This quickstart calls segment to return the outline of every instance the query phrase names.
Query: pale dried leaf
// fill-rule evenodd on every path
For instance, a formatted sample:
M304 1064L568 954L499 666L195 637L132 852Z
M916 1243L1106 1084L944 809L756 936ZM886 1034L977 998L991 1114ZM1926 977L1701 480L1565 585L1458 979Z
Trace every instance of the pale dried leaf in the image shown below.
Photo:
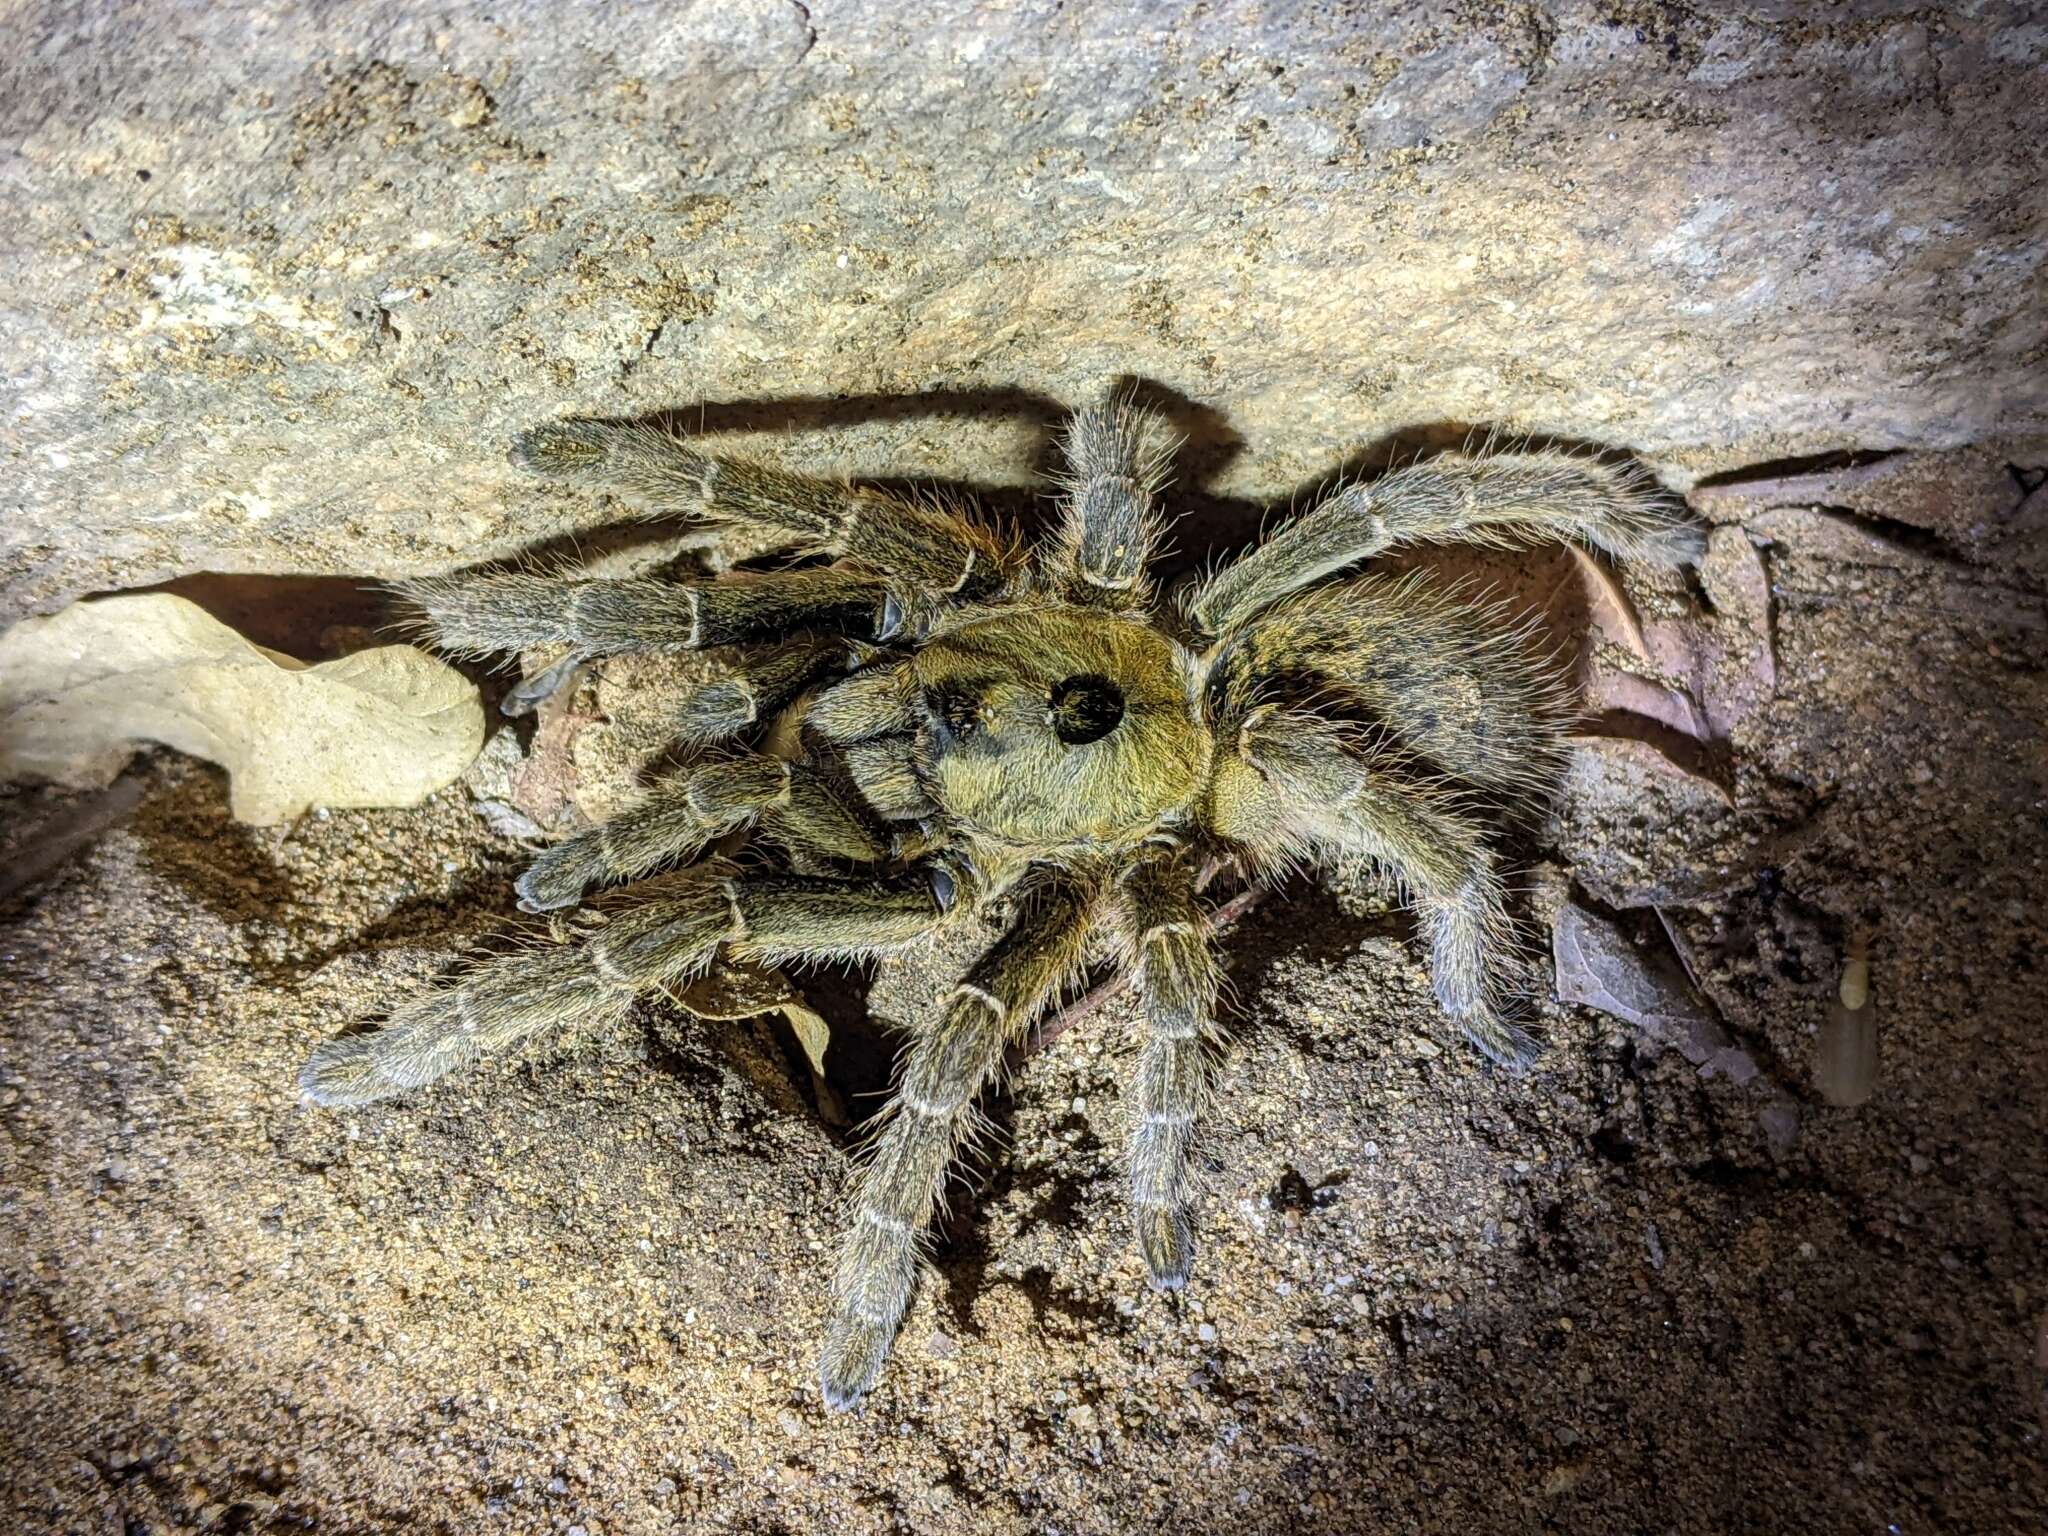
M241 821L259 825L286 821L311 807L413 806L460 776L483 743L484 718L477 688L457 671L413 647L390 645L312 666L255 645L184 598L158 592L76 604L50 617L25 620L0 636L0 779L42 778L78 788L109 784L142 742L155 742L214 761L229 771L231 811Z
M1631 652L1642 661L1650 661L1650 654L1636 609L1614 571L1590 553L1571 544L1569 550L1576 563L1587 599L1590 619L1595 629L1612 643Z
M722 958L708 973L669 993L680 1006L707 1022L740 1021L777 1013L788 1022L812 1071L821 1111L831 1123L850 1124L836 1093L829 1087L824 1061L830 1045L830 1027L825 1017L816 1011L781 971L747 961Z

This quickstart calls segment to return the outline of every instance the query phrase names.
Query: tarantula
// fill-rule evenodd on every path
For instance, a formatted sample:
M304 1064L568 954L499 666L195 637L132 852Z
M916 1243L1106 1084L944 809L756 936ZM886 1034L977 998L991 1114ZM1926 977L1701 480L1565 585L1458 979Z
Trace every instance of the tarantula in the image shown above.
M647 425L568 419L519 437L514 459L539 473L614 492L651 516L685 514L781 532L813 564L705 580L582 580L523 573L436 577L402 584L446 649L476 654L565 645L576 655L732 647L730 670L687 698L677 729L696 743L732 742L780 713L801 728L788 756L720 749L661 781L634 808L544 851L516 884L526 911L570 909L597 885L660 876L581 944L503 956L403 1004L381 1029L324 1044L302 1071L304 1092L321 1106L357 1105L429 1083L477 1057L561 1026L620 1018L638 993L700 974L720 951L766 963L867 957L916 943L965 913L998 914L1007 927L911 1038L860 1171L834 1279L820 1377L826 1403L847 1409L876 1382L903 1317L947 1173L1009 1048L1104 935L1139 985L1145 1033L1129 1090L1129 1205L1154 1286L1179 1289L1191 1271L1191 1139L1211 1081L1218 975L1200 888L1219 867L1256 881L1293 865L1361 861L1395 878L1418 912L1440 1007L1489 1058L1520 1065L1534 1053L1511 1013L1522 984L1488 813L1536 798L1558 782L1570 702L1556 677L1493 612L1454 603L1415 579L1334 576L1390 547L1434 540L1578 539L1621 557L1667 563L1698 559L1701 535L1641 472L1558 451L1451 454L1347 485L1167 605L1149 580L1168 446L1144 413L1116 402L1072 419L1059 529L1036 554L963 512L701 453ZM764 869L694 859L715 840L749 824L781 855Z

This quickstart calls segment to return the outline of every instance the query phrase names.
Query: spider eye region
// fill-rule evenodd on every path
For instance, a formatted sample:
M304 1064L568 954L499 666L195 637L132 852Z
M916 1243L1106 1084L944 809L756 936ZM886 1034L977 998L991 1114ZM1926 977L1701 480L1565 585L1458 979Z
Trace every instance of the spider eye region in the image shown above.
M933 691L926 701L933 718L949 742L964 742L975 736L981 725L981 706L977 695L973 690L962 687L949 687Z
M1053 687L1050 700L1050 721L1059 740L1070 747L1097 742L1114 730L1125 716L1124 692L1106 677L1090 673L1067 677Z

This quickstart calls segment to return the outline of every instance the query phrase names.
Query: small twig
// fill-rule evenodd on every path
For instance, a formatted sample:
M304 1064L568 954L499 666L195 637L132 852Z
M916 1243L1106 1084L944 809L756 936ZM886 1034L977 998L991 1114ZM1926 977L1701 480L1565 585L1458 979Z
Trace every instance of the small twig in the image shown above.
M1098 982L1073 1001L1040 1021L1023 1043L1009 1053L1008 1065L1013 1069L1029 1060L1074 1026L1091 1016L1134 981L1130 972L1118 972ZM1256 908L1267 892L1265 886L1245 888L1212 910L1206 918L1210 938L1220 937ZM1215 866L1205 871L1199 884L1205 885L1217 870Z

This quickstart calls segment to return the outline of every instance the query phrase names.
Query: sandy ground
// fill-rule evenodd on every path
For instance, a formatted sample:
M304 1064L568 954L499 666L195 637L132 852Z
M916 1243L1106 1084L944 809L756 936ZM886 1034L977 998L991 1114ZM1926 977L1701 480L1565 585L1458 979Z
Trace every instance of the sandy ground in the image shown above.
M490 1064L408 1101L342 1116L301 1106L293 1075L309 1048L504 928L521 850L488 830L459 786L416 811L315 815L286 830L237 827L217 774L159 755L135 815L13 902L0 933L0 1519L18 1532L744 1532L2021 1531L2048 1528L2047 1052L2041 1031L2048 771L2041 522L1988 531L1754 506L1740 512L1768 573L1776 684L1717 749L1732 805L1681 776L1652 793L1589 747L1572 804L1523 843L1532 936L1576 900L1651 944L1659 906L1754 1079L1708 1074L1622 1019L1546 1002L1542 1061L1520 1079L1489 1069L1441 1027L1406 919L1366 897L1289 884L1230 936L1233 1038L1213 1123L1197 1282L1178 1303L1149 1293L1123 1227L1117 1082L1134 1015L1115 1000L1030 1062L996 1112L1008 1135L947 1234L882 1385L858 1417L825 1414L812 1375L843 1154L799 1056L767 1023L707 1024L654 1000L625 1029ZM1869 1103L1833 1109L1813 1089L1815 1036L1854 932L1867 931L1882 1063ZM858 1092L858 1001L842 982L818 988L846 1030L830 1069ZM2 803L12 858L66 797L22 789ZM917 978L885 978L867 1010L884 1019ZM1703 608L1696 589L1644 601Z

